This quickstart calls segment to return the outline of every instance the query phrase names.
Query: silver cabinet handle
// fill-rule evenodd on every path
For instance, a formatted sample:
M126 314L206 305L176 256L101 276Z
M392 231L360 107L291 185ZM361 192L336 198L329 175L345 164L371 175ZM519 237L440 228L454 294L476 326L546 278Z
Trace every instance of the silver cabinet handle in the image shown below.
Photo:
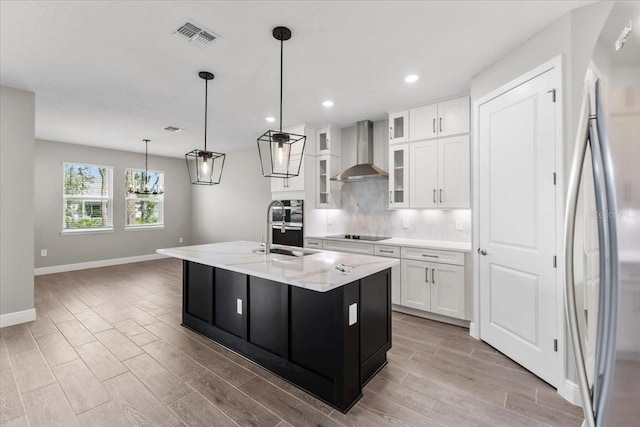
M393 128L392 125L389 129L389 139L393 139Z
M487 251L483 249L480 249L479 247L478 252L479 254L485 256L487 255Z
M433 189L433 203L436 204L436 189Z
M442 201L443 198L442 195L443 197L443 191L441 188L439 191L439 203L443 203L443 199Z
M429 268L425 268L425 282L428 283L429 283Z
M432 280L432 284L436 285L435 278L435 268L432 268L432 275L431 273Z
M435 255L426 254L422 254L423 257L435 258L439 258L439 256Z
M433 118L433 132L435 135L436 131L436 120L437 119Z
M392 254L395 253L391 250L389 250L379 249L379 252L384 253L388 253Z
M393 191L390 190L389 193L389 199L390 203L393 203Z
M439 132L442 132L443 130L443 120L441 116L439 119Z
M575 295L574 266L573 260L574 252L574 236L578 195L584 160L586 152L588 136L589 106L589 89L585 86L579 120L578 133L574 151L568 186L564 231L565 263L565 295L566 313L569 326L569 333L573 349L583 405L586 427L595 427L592 404L581 340L578 324L578 318Z

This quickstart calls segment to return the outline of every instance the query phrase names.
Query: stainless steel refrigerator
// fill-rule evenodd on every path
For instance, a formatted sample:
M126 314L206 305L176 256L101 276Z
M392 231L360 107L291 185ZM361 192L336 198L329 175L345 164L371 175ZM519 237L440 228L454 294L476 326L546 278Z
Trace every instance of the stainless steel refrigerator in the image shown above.
M619 1L613 6L594 49L586 77L578 133L569 181L565 219L566 307L569 331L584 410L586 426L640 426L640 1Z

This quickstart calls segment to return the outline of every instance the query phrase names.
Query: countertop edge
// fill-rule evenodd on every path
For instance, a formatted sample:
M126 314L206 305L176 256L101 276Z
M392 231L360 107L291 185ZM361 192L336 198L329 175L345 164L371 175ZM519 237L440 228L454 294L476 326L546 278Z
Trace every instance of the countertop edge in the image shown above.
M443 244L438 244L438 241L422 241L418 239L414 242L410 241L414 239L396 238L392 238L376 241L371 241L355 240L323 236L305 236L305 238L313 239L339 241L346 242L351 242L363 244L384 245L391 246L406 247L438 250L469 253L472 252L472 243L456 242L442 241Z

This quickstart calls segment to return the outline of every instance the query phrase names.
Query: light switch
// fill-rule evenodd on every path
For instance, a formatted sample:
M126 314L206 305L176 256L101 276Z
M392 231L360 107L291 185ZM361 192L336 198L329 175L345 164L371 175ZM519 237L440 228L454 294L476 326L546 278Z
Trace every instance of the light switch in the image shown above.
M45 257L49 254L48 253L47 249L42 249L41 252L41 257Z
M242 315L242 299L237 299L237 314Z
M179 243L183 243L184 240L183 237L179 237Z
M357 323L357 303L354 303L349 306L349 326L353 325Z

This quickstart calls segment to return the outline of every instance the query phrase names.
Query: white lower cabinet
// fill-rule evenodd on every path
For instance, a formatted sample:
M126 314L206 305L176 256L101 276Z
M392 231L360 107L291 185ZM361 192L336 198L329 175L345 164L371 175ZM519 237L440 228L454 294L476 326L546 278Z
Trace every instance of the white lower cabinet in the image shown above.
M462 266L406 259L401 259L401 305L408 307L461 319L465 319L465 296L464 267Z

